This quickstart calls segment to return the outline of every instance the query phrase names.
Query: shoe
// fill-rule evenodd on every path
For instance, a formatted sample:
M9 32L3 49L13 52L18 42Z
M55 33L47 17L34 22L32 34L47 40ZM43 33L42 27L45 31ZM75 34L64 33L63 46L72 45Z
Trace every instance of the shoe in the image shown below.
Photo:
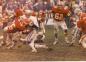
M53 43L53 45L56 45L58 42L56 39Z
M33 53L37 53L37 50L32 50Z

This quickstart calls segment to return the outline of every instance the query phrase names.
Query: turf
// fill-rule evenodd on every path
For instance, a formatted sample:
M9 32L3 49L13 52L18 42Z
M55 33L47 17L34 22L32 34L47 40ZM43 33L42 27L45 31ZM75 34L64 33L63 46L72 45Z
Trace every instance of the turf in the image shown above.
M54 42L54 41L53 26L47 26L46 29L46 35L45 33L46 37L45 42L50 48L52 48L51 52L50 50L42 49L38 49L38 52L36 53L32 53L30 47L27 45L23 45L20 43L21 44L18 43L14 48L9 50L4 47L1 47L0 50L0 61L69 61L67 60L72 61L77 61L86 60L86 49L84 49L79 45L78 44L76 40L75 46L73 46L69 47L68 44L65 43L64 38L63 32L61 29L59 32L59 43L54 46L54 45L51 44ZM70 38L69 40L71 40Z

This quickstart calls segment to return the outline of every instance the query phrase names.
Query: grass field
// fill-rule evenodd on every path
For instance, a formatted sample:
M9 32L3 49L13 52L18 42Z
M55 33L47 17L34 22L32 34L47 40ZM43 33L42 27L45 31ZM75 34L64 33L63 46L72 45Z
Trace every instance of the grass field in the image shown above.
M75 46L73 46L69 47L68 44L66 44L64 40L64 36L62 35L62 31L59 32L59 43L54 46L52 44L54 40L54 37L53 30L52 26L50 26L46 28L46 36L45 43L54 50L50 51L49 51L45 49L38 49L38 52L36 53L32 53L30 47L27 45L22 45L22 46L18 48L17 46L12 49L9 50L4 48L5 47L1 47L0 50L0 61L61 61L59 60L64 61L68 60L71 61L69 60L74 61L81 60L79 61L83 60L86 60L86 49L84 49L79 45L78 44L76 41Z

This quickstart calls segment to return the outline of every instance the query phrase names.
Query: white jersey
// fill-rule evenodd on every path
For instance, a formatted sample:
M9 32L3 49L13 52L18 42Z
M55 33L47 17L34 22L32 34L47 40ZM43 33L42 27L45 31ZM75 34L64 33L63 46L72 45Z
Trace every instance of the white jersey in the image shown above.
M36 26L39 27L37 20L37 17L33 16L30 16L29 19L31 19Z

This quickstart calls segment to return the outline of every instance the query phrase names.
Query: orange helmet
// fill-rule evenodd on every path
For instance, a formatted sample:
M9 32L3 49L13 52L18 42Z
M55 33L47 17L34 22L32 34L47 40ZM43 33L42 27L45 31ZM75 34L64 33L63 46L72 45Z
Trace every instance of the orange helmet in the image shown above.
M18 7L15 11L15 16L18 17L23 15L23 11L19 8Z

